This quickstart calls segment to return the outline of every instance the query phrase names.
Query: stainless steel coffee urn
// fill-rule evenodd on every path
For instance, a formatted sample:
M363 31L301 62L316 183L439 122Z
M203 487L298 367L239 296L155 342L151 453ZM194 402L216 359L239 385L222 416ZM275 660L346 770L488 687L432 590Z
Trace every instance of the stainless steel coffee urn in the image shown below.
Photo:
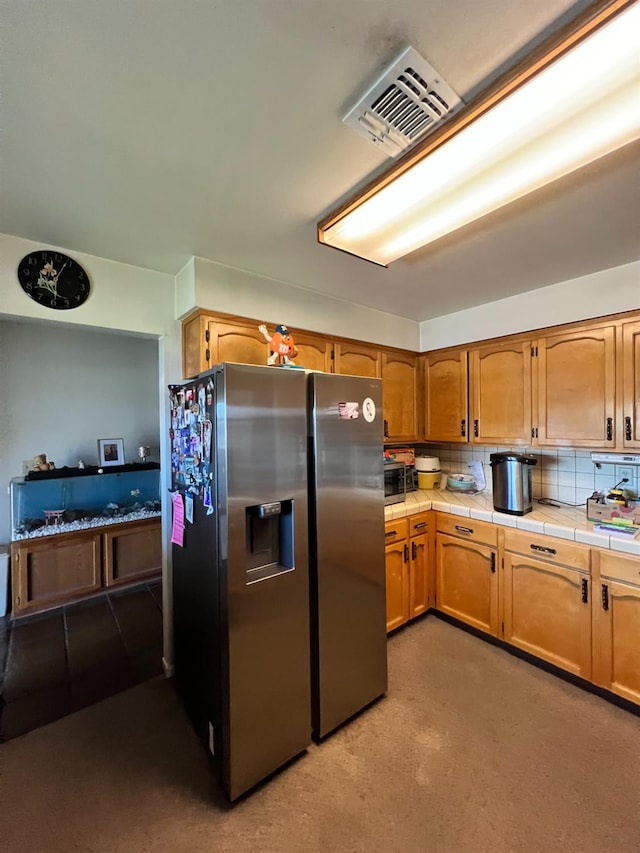
M512 452L502 452L490 454L490 463L492 470L493 496L494 510L505 513L522 516L532 510L532 468L537 462L536 458L530 455Z

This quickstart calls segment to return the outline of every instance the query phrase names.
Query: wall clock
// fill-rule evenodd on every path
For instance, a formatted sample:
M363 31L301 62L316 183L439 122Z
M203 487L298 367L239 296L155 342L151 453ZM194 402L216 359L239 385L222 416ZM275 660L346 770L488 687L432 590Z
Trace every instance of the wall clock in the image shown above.
M27 254L21 261L18 267L18 280L26 294L42 306L58 310L75 309L86 301L90 293L90 283L87 273L79 263L64 254L47 250L39 250Z

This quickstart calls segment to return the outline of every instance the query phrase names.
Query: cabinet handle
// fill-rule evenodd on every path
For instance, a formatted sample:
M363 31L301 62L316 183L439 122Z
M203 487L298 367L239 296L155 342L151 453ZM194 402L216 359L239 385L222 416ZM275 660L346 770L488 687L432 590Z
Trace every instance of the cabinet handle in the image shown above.
M479 433L479 423L478 419L474 419L474 437L478 437Z
M632 439L632 419L628 415L625 419L625 439L629 441Z
M589 597L588 579L584 577L581 581L581 599L583 603L588 603Z
M417 556L417 547L415 543L416 542L412 542L412 559L415 560Z
M491 553L490 565L490 569L492 573L496 573L496 556L495 551Z
M422 522L415 524L414 529L416 530L425 528L427 525L427 523L425 522Z
M461 533L467 534L471 534L474 532L472 528L462 526L458 525L455 525L455 530Z
M406 564L409 560L409 549L408 544L404 544L404 561Z
M547 547L531 544L530 546L532 550L553 555L556 555L557 551L553 548Z
M613 418L609 416L606 420L606 441L612 441L613 437Z
M462 419L460 428L461 432L461 436L466 436L466 419Z
M395 530L385 531L385 538L389 538L397 535L397 531Z
M389 438L388 420L384 420L383 423L383 437L385 438Z
M605 612L609 610L609 594L608 585L603 583L601 589L601 594L602 608Z
M205 359L208 363L209 362L211 357L210 350L208 347L205 352Z

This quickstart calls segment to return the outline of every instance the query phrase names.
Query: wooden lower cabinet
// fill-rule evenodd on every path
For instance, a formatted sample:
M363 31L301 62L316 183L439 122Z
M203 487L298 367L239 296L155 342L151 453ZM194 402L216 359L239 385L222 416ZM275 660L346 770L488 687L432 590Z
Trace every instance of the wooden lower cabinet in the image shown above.
M499 612L497 557L497 527L492 524L443 513L436 513L436 554L435 563L436 579L435 602L436 608L480 630L498 636Z
M594 552L595 571L593 605L593 679L595 683L630 701L640 704L640 559L623 557L610 552Z
M387 522L385 528L386 547L385 552L387 603L387 632L391 631L425 612L430 607L430 555L429 538L432 533L430 522L431 513L425 512L403 519Z
M137 580L160 572L162 564L161 538L159 534L159 525L153 526L135 524L122 530L117 527L104 534L104 585L108 587Z
M102 582L101 565L101 534L93 530L66 534L37 539L19 540L11 545L11 558L13 614L33 612L52 607L99 590Z
M590 550L587 546L522 531L508 530L504 532L504 641L585 679L591 679L591 607L592 587L590 573Z
M497 636L498 632L498 591L497 556L495 548L472 540L448 535L438 530L436 538L436 605L437 609L466 623L484 632Z
M114 584L136 581L159 573L161 569L161 519L152 519L120 524L107 528L97 528L33 539L19 540L11 544L12 615L16 616L40 611L82 598Z

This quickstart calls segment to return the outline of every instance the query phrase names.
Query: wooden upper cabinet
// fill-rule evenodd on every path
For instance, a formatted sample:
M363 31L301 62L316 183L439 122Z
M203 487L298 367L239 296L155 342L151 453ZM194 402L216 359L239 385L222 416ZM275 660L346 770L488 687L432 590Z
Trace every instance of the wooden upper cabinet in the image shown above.
M622 324L622 331L623 366L622 393L623 397L622 416L623 448L640 448L640 321Z
M467 354L466 350L445 351L428 354L424 357L425 435L425 439L431 441L468 442Z
M372 378L380 378L382 374L382 353L378 349L357 344L341 342L335 344L335 357L334 368L336 373L348 375L364 376Z
M298 354L294 360L295 364L299 365L307 369L328 372L332 372L332 342L320 336L316 336L301 332L297 332L291 328L291 331Z
M532 436L531 403L531 343L527 341L505 343L469 350L470 381L470 441L481 444L513 444L531 445Z
M182 327L182 366L183 378L192 378L210 367L211 363L207 359L207 354L210 358L209 345L207 341L208 321L207 317L203 315L198 315L183 322Z
M259 330L257 325L244 325L213 321L208 321L207 328L209 335L208 345L210 352L209 366L225 362L234 362L246 364L266 365L269 354L269 345Z
M538 339L535 375L537 382L537 440L538 445L614 448L615 444L615 326L594 326L563 334L553 335Z
M384 436L397 441L413 441L419 439L418 408L419 393L418 372L418 357L408 353L389 352L382 353L382 370L384 418L387 422L387 434Z

